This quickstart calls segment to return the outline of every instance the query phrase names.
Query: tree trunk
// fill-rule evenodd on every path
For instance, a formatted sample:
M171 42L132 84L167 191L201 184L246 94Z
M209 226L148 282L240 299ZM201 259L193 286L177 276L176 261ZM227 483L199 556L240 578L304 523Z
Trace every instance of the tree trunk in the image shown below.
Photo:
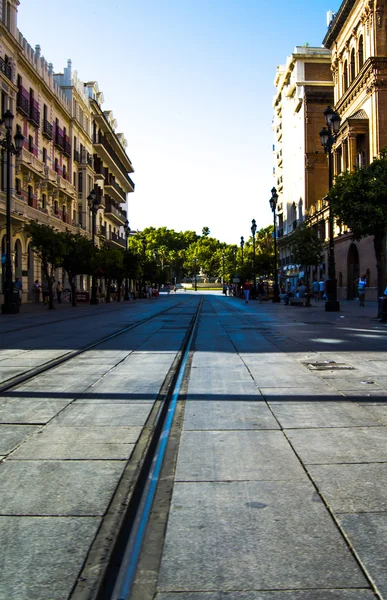
M118 279L117 282L117 301L120 302L121 300L122 282L123 281L122 279Z
M106 303L110 303L111 299L111 280L109 277L106 281Z
M386 247L386 234L379 234L374 236L374 248L376 261L377 275L377 286L378 298L382 296L386 285L386 253L385 255ZM378 305L378 317L380 317L379 310L379 302Z
M52 276L50 272L49 271L49 265L47 260L44 256L42 259L43 265L43 269L48 287L49 297L49 301L48 308L50 309L54 309L53 296L53 285Z

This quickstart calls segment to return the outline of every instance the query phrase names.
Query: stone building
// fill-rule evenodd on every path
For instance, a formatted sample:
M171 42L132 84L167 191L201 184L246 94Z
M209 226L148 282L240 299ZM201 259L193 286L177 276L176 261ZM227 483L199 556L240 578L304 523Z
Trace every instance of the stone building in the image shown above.
M332 69L334 85L334 101L335 109L341 117L340 131L334 149L334 171L336 175L345 170L368 165L381 149L387 146L387 7L385 1L377 0L344 0L337 13L332 19L322 44L332 52ZM377 288L376 261L373 248L373 239L369 237L354 243L350 238L350 233L345 227L340 231L336 229L335 252L339 297L351 299L356 295L355 281L360 274L366 274L369 288L368 297L376 300Z
M97 214L98 228L96 243L105 243L125 248L124 226L127 219L127 194L134 191L134 184L128 175L134 171L126 152L127 143L122 133L116 133L117 124L110 111L102 112L103 97L96 82L86 84L79 80L69 61L63 73L54 74L53 66L43 57L39 45L33 49L17 28L17 14L18 0L0 0L0 41L1 117L8 108L14 115L12 136L19 130L24 136L23 150L16 160L12 156L11 183L11 247L13 276L23 280L23 301L29 300L34 279L42 280L41 266L24 231L24 225L32 219L61 231L67 229L91 237L91 217L87 199L92 189L96 190L100 201ZM6 247L6 169L3 151L0 172L0 247L4 258ZM88 291L90 285L89 277L79 277L78 288ZM4 263L0 278L0 293L3 289ZM57 278L64 279L64 274L58 271Z
M333 102L333 85L330 67L332 55L328 49L309 47L296 47L294 51L288 58L286 64L278 67L275 80L276 94L274 98L274 111L273 126L275 137L274 153L275 163L274 171L275 185L279 197L277 206L278 227L279 264L282 283L289 281L295 282L300 277L299 266L294 264L290 245L292 234L305 219L311 207L327 194L328 186L328 167L327 160L321 145L319 133L324 123L323 113L326 107ZM319 232L325 241L327 235L327 228L324 223ZM325 268L322 263L321 272Z

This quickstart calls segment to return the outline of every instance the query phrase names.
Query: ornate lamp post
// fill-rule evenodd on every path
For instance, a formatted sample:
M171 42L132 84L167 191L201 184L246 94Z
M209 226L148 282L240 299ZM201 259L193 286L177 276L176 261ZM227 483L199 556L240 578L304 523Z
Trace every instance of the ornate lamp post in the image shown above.
M143 278L142 287L143 289L141 290L140 297L145 297L146 299L145 282L145 269L146 255L146 251L147 243L145 239L142 239L141 242L143 250Z
M254 289L255 297L257 292L256 284L256 280L255 263L256 265L255 256L256 252L255 243L255 236L257 227L255 219L252 219L251 231L253 240L253 275Z
M274 293L272 301L275 302L280 302L280 298L278 286L277 267L277 242L276 219L276 208L278 200L278 195L275 187L273 187L271 191L270 206L273 213L274 237Z
M244 263L244 247L245 241L244 243L244 238L242 235L240 241L241 253L241 257L242 267Z
M18 299L14 300L13 295L13 281L12 268L11 245L11 155L19 155L22 149L24 137L19 130L14 137L14 144L12 141L12 125L14 116L10 110L6 110L0 123L5 125L6 130L4 139L0 141L0 146L6 153L7 172L6 195L6 246L5 269L4 294L4 303L2 306L2 314L14 314L19 312L19 303Z
M129 222L127 218L124 225L125 238L126 240L126 253L128 250L128 240L130 232ZM124 301L128 301L129 299L129 284L128 277L126 277L125 280L125 284Z
M225 255L223 251L222 253L222 283L224 286L225 272Z
M327 298L325 305L325 310L331 312L340 310L340 306L337 297L337 285L335 263L334 238L334 220L329 193L328 191L329 213L329 243L328 266L328 277L325 290ZM333 166L332 147L337 138L340 127L341 120L339 115L334 112L332 108L328 106L324 113L326 125L320 132L321 143L325 152L328 156L328 183L330 192L333 181Z
M100 201L95 190L96 189L92 189L87 199L90 211L92 215L92 241L93 249L95 246L95 237L96 221L96 217L99 207ZM90 303L92 305L98 304L97 289L97 278L95 273L93 273L92 278L92 285Z
M194 257L194 287L195 293L197 290L197 259L198 258Z

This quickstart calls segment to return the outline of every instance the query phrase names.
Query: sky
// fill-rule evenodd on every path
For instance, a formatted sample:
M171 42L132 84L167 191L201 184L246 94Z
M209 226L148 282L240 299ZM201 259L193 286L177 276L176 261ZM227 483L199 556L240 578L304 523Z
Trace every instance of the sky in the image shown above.
M270 191L274 184L272 147L274 140L272 129L274 81L277 66L284 63L297 45L320 46L327 30L326 12L340 8L341 0L164 0L67 0L65 4L38 0L19 0L18 27L31 46L40 45L42 54L54 67L54 72L62 72L69 58L82 81L97 81L104 98L103 110L111 110L118 123L117 132L123 132L128 142L127 151L135 171L131 176L136 186L135 192L129 195L129 219L132 230L165 226L177 231L194 230L200 235L203 227L209 227L212 236L229 244L238 243L242 235L248 240L253 217L259 229L273 223L269 205Z

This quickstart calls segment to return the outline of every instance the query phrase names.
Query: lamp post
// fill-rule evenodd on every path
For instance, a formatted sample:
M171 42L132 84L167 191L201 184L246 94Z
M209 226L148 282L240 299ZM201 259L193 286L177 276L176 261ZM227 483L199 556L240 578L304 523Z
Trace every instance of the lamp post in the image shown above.
M241 253L241 257L242 267L244 263L244 247L245 241L244 243L244 238L242 235L240 241Z
M194 257L194 287L195 293L197 290L197 259L198 258Z
M224 286L225 280L224 282L225 276L225 255L223 251L222 253L222 283Z
M14 314L19 312L19 303L18 299L14 300L13 293L12 259L11 256L11 155L19 155L22 149L24 137L19 130L14 137L14 144L12 141L12 125L14 116L10 110L6 110L0 123L5 125L6 130L4 139L0 141L0 146L6 153L7 171L6 200L6 246L5 269L4 294L4 302L2 306L2 314Z
M256 291L257 293L256 284L255 262L255 251L256 253L255 244L255 236L257 227L255 219L252 219L251 231L253 240L253 276L254 288L255 298L256 296Z
M100 201L95 190L96 189L92 189L87 199L90 211L92 215L92 240L93 250L95 247L95 237L96 221L96 217L99 207ZM90 303L92 305L98 304L97 289L97 278L95 272L93 272L92 279L92 285Z
M341 120L339 115L329 106L324 112L326 126L320 132L321 143L325 152L328 156L328 185L329 189L328 193L329 213L329 243L328 266L328 278L326 281L325 291L327 298L325 305L325 310L331 312L340 310L340 306L337 297L337 286L335 262L334 239L334 219L329 194L333 181L333 166L332 147L337 138L340 127Z
M124 225L125 238L126 240L126 253L128 250L128 240L130 232L129 222L127 218ZM125 284L124 301L128 301L129 299L129 283L127 275L125 279Z
M143 281L142 285L143 289L141 291L140 297L145 297L146 299L145 284L145 269L146 255L146 251L147 243L145 239L142 239L141 242L143 250Z
M273 187L271 191L270 206L273 213L274 239L274 292L272 302L280 302L280 298L278 286L277 265L277 242L276 219L276 208L278 200L278 195L275 187Z

